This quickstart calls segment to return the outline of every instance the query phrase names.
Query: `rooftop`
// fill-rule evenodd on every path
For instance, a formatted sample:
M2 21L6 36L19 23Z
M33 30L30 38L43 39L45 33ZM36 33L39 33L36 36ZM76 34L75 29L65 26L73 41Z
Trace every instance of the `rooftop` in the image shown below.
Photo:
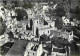
M41 25L41 27L39 27L39 30L42 30L51 29L51 27L47 25L43 26L45 25Z
M23 54L25 50L25 48L28 42L24 40L16 40L11 48L5 56L23 56L25 54Z
M64 30L64 32L51 30L50 32L51 32L50 36L53 35L57 37L63 37L68 38L69 36L69 32L65 32Z
M65 49L61 49L53 48L53 52L65 53L66 53Z

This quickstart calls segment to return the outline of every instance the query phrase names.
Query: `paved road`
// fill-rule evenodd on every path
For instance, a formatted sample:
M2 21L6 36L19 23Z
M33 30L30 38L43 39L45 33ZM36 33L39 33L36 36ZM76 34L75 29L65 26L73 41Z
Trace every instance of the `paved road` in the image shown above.
M23 54L25 50L25 48L28 43L28 41L22 40L16 40L11 48L6 55L7 56L23 56Z

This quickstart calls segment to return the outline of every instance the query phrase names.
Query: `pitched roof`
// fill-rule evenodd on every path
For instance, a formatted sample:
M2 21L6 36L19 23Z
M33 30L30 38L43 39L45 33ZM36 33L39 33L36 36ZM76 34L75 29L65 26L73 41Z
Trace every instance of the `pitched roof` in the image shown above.
M61 49L53 48L53 52L65 53L66 53L65 49Z
M16 40L11 48L5 56L24 56L24 54L25 48L28 43L27 41L23 40Z

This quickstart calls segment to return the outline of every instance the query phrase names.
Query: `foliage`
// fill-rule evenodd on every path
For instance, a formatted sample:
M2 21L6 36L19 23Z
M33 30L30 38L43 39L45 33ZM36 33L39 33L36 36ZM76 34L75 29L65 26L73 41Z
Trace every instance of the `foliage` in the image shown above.
M32 2L27 2L29 3L24 3L23 6L23 8L28 9L28 8L32 8L34 5L30 3Z
M4 5L8 4L7 3L7 1L3 1Z
M63 22L61 18L57 18L55 22L55 26L59 29L61 29L63 26Z
M5 30L6 30L6 26L3 22L2 16L1 18L0 16L0 35L4 34Z
M79 14L80 14L80 11L79 6L74 7L76 8L70 10L70 13Z
M25 16L25 19L28 19L28 16L26 11L21 9L16 9L15 11L17 14L17 20L19 21L24 19Z
M44 34L40 36L40 41L45 42L49 40L50 40L48 36Z
M12 4L15 4L11 6L15 7L21 7L22 3L21 5L18 1L13 1Z
M9 38L14 38L14 36L12 32L10 30L9 34L8 32Z
M12 2L14 3L9 3L5 5L4 6L3 4L4 8L9 9L7 10L14 9L16 7L21 7L22 4L21 4L16 1Z
M57 5L56 9L49 9L49 11L47 13L51 16L56 16L62 18L60 17L65 16L66 11L64 10L63 3L62 5L61 3Z
M0 22L3 22L3 20L1 16L0 18Z
M0 23L0 35L4 34L4 33L6 30L6 25L2 23Z
M65 16L65 12L63 8L59 8L55 9L56 16L63 17L61 16Z
M15 8L15 4L12 4L11 7L13 10Z
M70 56L80 56L80 54L70 54Z

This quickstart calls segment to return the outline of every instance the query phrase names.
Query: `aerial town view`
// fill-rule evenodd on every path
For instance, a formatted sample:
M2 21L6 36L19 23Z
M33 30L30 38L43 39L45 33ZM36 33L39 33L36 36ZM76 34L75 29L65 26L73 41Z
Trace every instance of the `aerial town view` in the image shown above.
M80 56L80 0L0 0L0 56Z

